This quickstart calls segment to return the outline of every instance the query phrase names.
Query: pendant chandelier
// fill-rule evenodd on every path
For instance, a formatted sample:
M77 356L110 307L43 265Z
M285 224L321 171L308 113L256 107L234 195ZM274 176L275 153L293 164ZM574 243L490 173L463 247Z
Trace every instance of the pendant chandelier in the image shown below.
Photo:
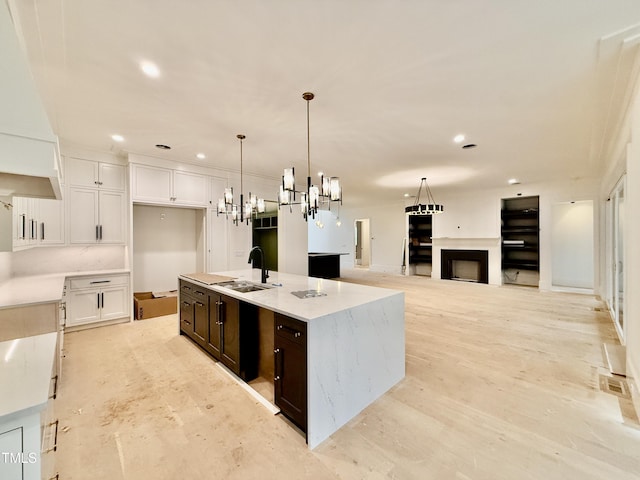
M295 186L294 167L284 169L284 173L278 196L278 206L283 205L300 205L301 211L305 220L310 216L314 219L321 205L327 205L328 209L331 210L331 202L337 202L342 203L342 191L340 185L339 178L326 176L322 174L320 182L320 186L312 185L311 174L310 149L309 102L314 98L314 94L310 92L306 92L301 96L307 103L307 163L308 171L306 191L296 191ZM299 202L296 202L296 193L299 193Z
M443 212L443 205L435 203L435 201L425 178L423 176L413 205L405 207L405 212L410 215L429 215L438 214ZM424 186L428 204L420 204L420 197L423 187Z
M223 198L218 199L217 211L218 215L223 214L228 217L230 217L235 225L238 225L246 220L247 224L258 213L264 213L265 209L265 203L264 199L260 198L253 194L249 193L249 198L247 202L244 202L243 187L243 140L247 137L241 133L236 136L240 141L240 200L239 204L234 204L233 192L233 188L229 187L225 188Z

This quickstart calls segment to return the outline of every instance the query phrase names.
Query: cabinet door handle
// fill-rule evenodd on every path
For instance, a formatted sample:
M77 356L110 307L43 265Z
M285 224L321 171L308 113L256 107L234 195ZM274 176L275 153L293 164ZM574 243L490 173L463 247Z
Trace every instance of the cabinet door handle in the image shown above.
M19 233L18 238L24 240L26 237L26 215L24 214L20 214L19 227Z
M97 241L99 238L99 227L97 224L95 228L96 229L95 232L95 237Z
M288 333L293 335L296 338L300 337L302 334L301 332L290 327L280 324L277 327L278 330L283 330Z
M103 238L103 226L101 225L99 225L99 239L102 240Z
M280 348L275 348L274 351L274 381L279 381L281 378L281 374L282 370L281 365L281 357L282 357L281 353L282 353Z
M204 304L200 302L196 302L198 301L194 302L197 304L195 305L202 308L203 306L204 308Z
M41 240L45 240L45 224L43 221L41 224Z
M100 293L97 293L97 308L100 309Z
M101 295L101 308L104 308L104 292L103 292L99 295Z

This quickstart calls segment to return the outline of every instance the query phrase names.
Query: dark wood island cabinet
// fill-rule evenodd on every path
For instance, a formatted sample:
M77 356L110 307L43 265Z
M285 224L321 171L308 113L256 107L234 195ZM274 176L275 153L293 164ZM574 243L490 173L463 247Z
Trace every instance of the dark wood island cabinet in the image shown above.
M303 431L307 433L307 327L306 323L275 312L274 331L274 381L275 403L287 417Z
M237 299L213 292L206 288L180 279L180 333L186 335L211 356L222 363L242 379L246 381L256 378L258 369L257 352L258 346L257 307Z

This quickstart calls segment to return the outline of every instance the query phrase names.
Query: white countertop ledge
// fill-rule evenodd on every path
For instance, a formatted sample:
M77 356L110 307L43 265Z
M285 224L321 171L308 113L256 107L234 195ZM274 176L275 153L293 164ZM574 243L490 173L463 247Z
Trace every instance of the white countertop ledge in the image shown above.
M57 337L57 333L53 332L45 334L0 342L0 393L0 423L11 420L15 417L37 412L45 408L48 401Z
M0 308L7 308L55 302L61 301L65 279L71 277L93 276L124 273L128 274L131 272L127 269L111 269L109 270L64 272L40 275L24 276L13 277L0 283Z
M202 285L206 288L249 303L293 317L306 322L313 319L336 313L382 299L405 294L401 291L355 284L338 281L277 272L270 272L265 285L271 287L260 291L241 293L221 286L204 284L185 277L179 277L184 280L193 283ZM246 269L212 273L260 284L261 276L261 269ZM292 294L293 291L318 290L327 295L301 299Z

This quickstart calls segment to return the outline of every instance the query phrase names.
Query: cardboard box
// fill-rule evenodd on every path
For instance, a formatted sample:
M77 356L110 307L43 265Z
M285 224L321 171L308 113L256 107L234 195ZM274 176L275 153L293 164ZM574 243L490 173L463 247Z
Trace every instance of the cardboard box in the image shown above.
M134 319L139 320L178 313L177 312L177 290L171 292L167 292L161 296L154 295L153 292L138 292L134 293Z

